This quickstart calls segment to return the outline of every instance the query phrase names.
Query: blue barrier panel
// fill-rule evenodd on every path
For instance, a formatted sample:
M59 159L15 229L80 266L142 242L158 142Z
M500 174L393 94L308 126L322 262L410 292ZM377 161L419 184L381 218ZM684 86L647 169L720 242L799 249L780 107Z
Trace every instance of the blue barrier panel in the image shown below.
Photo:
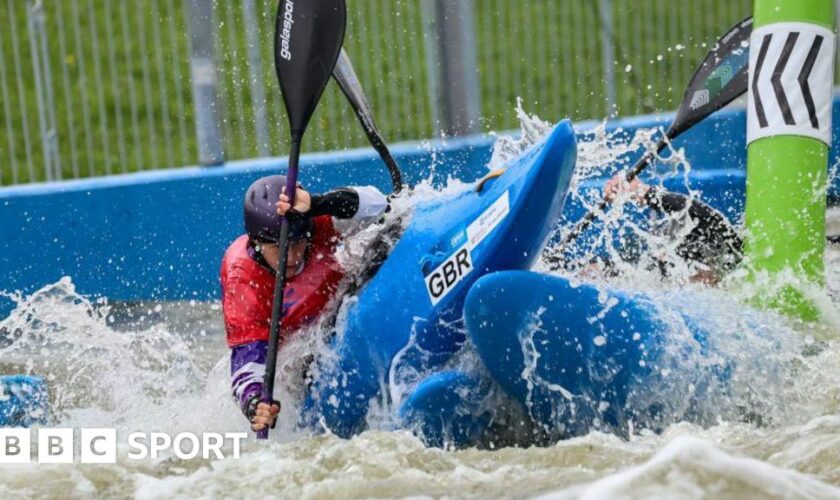
M30 292L69 275L80 293L126 300L138 299L175 300L190 299L207 300L218 296L218 271L222 254L229 243L244 231L242 221L242 200L246 189L256 178L286 170L285 158L230 163L224 167L168 170L77 181L16 187L0 190L0 277L0 290ZM378 158L366 151L306 155L302 160L301 180L307 189L317 192L344 185L375 185L387 192L391 180ZM449 142L435 153L437 162L443 165L434 176L439 184L448 174L472 180L482 175L490 154L490 138L473 138ZM405 145L394 149L409 182L415 183L427 178L432 155L417 145ZM7 316L11 302L4 298L0 308L0 317Z
M230 163L223 167L162 170L86 180L0 188L0 290L28 293L70 275L80 293L122 300L206 300L218 298L218 269L224 249L242 231L241 200L248 185L257 178L284 170L287 160L274 158ZM743 208L745 150L745 113L741 110L722 112L700 124L675 142L676 147L683 147L693 167L692 188L700 188L711 203L737 220ZM491 153L492 138L475 137L422 146L420 142L394 146L395 157L404 168L407 182L413 184L429 177L433 157L435 161L434 181L437 185L450 176L470 181L482 176ZM303 156L301 179L309 190L320 192L337 186L371 184L387 191L391 183L383 165L369 149ZM625 118L610 124L611 131L620 128L630 135L640 128L668 124L670 116ZM829 195L834 202L840 201L840 180L836 179ZM835 100L834 117L834 138L839 137L840 118ZM0 318L8 314L12 302L0 298ZM832 148L832 166L837 162L837 149Z

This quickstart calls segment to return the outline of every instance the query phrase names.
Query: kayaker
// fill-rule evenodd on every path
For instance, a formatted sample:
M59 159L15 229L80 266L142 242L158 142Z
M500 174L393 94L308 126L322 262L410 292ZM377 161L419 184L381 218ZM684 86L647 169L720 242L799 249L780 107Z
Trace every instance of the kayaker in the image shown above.
M294 209L290 206L288 197L284 192L285 176L276 175L259 179L248 188L244 202L244 221L246 233L236 239L225 252L221 267L222 302L227 341L231 351L231 381L233 395L255 432L273 424L281 406L276 400L272 405L260 402L267 350L275 280L280 254L278 242L282 216L287 215L290 224L282 332L285 337L316 320L333 297L344 274L334 254L341 237L333 223L333 219L375 220L385 212L388 206L387 198L373 186L336 189L322 195L311 195L299 186L296 192Z
M661 214L673 215L685 213L693 227L681 240L674 252L680 257L695 264L697 269L691 280L715 285L722 276L733 270L743 257L743 241L736 230L723 214L702 201L680 194L649 185L636 178L629 182L625 178L625 173L619 173L606 182L604 189L604 199L611 203L620 196L629 194L629 199L638 205L647 207ZM667 266L661 266L663 272L667 274Z

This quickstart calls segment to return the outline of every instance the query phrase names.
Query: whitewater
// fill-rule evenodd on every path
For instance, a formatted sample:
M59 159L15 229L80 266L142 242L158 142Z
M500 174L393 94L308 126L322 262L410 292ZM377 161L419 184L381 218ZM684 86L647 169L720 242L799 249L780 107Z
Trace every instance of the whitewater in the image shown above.
M11 498L59 497L162 498L252 497L303 498L361 497L518 498L839 498L840 486L840 246L826 251L827 294L814 293L826 321L819 325L800 325L772 312L752 310L741 300L749 292L731 282L714 289L688 282L691 270L678 268L666 282L643 262L621 265L617 277L564 270L572 278L644 292L665 303L679 301L679 293L690 293L698 306L711 312L721 346L743 363L733 400L708 403L709 423L703 427L679 421L661 433L631 432L624 438L597 432L546 446L485 446L463 450L428 449L411 433L397 428L387 408L375 406L368 418L371 429L350 440L295 429L295 405L303 393L300 374L307 355L324 353L324 331L320 326L283 347L277 388L285 410L269 443L246 442L238 459L182 461L171 455L154 460L132 461L120 450L116 465L0 465L0 496ZM71 276L27 296L10 293L18 306L0 324L0 373L30 373L44 376L49 384L53 427L116 427L120 436L136 430L172 433L245 431L248 426L229 394L229 370L219 303L116 303L76 294ZM603 125L590 129L579 144L579 160L570 195L593 207L598 194L586 185L629 152L652 147L655 130L640 131L632 137L607 132ZM551 126L520 110L521 134L497 137L491 169L535 143ZM628 227L623 214L630 204L616 203L603 217L609 229L633 231L653 249L673 253L673 243L641 227ZM344 228L351 235L340 257L347 267L360 266L375 228ZM678 150L669 150L653 173L654 182L676 177L688 179L691 161ZM411 203L463 189L463 182L452 179L441 189L422 183L408 199L397 200L395 210L409 212ZM829 234L840 234L840 210L828 211ZM391 399L405 393L411 381L391 379ZM452 363L475 369L475 358L465 351ZM760 325L761 336L744 325ZM534 270L547 271L544 260Z

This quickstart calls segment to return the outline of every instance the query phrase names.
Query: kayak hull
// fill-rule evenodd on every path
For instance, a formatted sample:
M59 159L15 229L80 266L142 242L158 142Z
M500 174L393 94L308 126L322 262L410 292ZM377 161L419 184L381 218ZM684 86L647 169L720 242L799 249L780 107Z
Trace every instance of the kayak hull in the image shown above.
M710 335L702 326L700 319L656 304L649 296L612 289L600 289L560 277L520 271L507 271L484 276L472 287L465 301L464 318L469 337L487 371L508 395L522 405L540 431L554 440L577 436L596 430L625 435L641 429L660 431L675 420L699 421L700 415L692 407L705 396L706 388L725 389L731 368L726 358L711 354L708 342Z
M337 435L347 437L366 429L371 400L387 407L399 392L409 392L410 381L438 367L463 345L466 337L460 322L466 292L479 277L498 270L529 268L540 254L551 226L549 222L559 217L576 161L575 134L569 121L563 121L541 142L507 165L504 174L486 181L480 190L474 185L447 200L436 200L417 207L405 232L377 274L348 307L332 343L332 355L321 362L305 407L307 418L324 425Z
M399 417L402 427L409 429L428 446L443 448L461 448L469 444L477 444L492 421L491 413L486 403L488 392L477 379L461 371L443 371L430 376L423 380L400 406Z

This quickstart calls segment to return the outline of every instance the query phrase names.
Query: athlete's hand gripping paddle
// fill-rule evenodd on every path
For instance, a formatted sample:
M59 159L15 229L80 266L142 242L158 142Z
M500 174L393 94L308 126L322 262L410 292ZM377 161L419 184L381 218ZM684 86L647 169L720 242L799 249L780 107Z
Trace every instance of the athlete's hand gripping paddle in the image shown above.
M626 174L626 181L631 181L650 165L660 151L666 148L669 142L696 124L742 95L747 91L749 63L749 41L752 30L752 17L740 21L720 39L705 58L690 81L674 121L654 148L642 156ZM561 260L558 256L565 246L576 238L608 207L609 203L605 200L600 202L596 210L589 212L559 244L551 250L552 256L548 257L550 263L556 265Z
M346 6L344 0L281 0L278 5L275 30L275 67L289 120L291 135L291 149L289 157L286 188L290 204L294 207L300 150L303 135L330 78L342 47L346 23ZM273 399L274 382L281 320L283 315L283 303L289 227L288 222L284 217L278 242L281 251L276 277L265 374L261 398L263 402L270 404ZM257 433L258 439L267 439L269 430L265 428Z

